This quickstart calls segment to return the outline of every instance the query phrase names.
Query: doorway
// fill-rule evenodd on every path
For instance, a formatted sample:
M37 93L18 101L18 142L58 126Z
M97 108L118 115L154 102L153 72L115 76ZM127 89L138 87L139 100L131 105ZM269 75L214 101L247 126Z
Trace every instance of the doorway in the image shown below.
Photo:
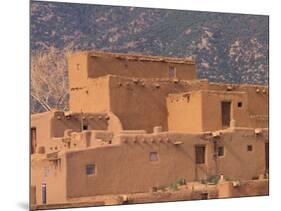
M222 128L226 128L230 127L231 115L231 102L229 101L225 101L221 102L221 110L222 124Z
M46 183L42 183L42 203L43 205L46 204L46 200L47 198L46 193L47 195L46 190L47 192Z
M204 145L198 144L200 145L195 145L195 176L196 180L199 180L206 177L207 173L206 158L206 146Z

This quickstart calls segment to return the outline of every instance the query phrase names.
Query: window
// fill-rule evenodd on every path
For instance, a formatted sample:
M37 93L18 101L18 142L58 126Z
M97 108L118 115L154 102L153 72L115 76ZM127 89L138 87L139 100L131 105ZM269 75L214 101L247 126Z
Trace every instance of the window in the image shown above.
M173 66L169 66L168 74L169 78L175 78L176 76L176 68Z
M96 173L96 168L95 164L88 164L86 167L86 174L88 175L92 175Z
M83 130L88 130L88 125L87 124L83 124Z
M218 149L218 156L224 156L224 147L223 146L219 146Z
M158 159L158 153L156 152L150 152L149 156L149 160L152 161L158 161L159 157Z
M237 106L240 108L241 108L243 104L241 103L243 102L238 102Z
M77 71L78 70L80 70L80 64L76 64Z
M253 146L251 145L247 145L247 151L253 151Z
M204 164L205 162L205 145L198 145L196 146L195 147L195 158L196 164Z
M202 193L201 194L201 199L203 200L207 200L208 198L208 193L204 193L206 192Z

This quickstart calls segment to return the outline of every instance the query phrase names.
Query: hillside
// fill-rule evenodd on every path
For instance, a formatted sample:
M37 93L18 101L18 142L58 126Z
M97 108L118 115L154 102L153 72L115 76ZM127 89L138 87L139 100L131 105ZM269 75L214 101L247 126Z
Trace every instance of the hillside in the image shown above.
M61 49L72 41L76 49L82 50L91 49L99 49L117 52L140 52L144 54L178 56L191 56L195 58L198 64L199 78L207 78L212 81L220 81L240 83L253 83L264 84L268 82L268 17L264 16L231 14L214 13L187 11L153 9L126 7L119 7L62 3L31 2L31 46L32 50L52 45Z
M76 50L96 49L117 52L138 52L151 55L182 56L191 56L197 60L199 78L207 78L211 81L263 84L268 83L268 16L231 14L170 10L127 7L119 7L63 3L31 2L31 48L32 52L39 49L43 49L47 46L53 46L62 49L71 42Z

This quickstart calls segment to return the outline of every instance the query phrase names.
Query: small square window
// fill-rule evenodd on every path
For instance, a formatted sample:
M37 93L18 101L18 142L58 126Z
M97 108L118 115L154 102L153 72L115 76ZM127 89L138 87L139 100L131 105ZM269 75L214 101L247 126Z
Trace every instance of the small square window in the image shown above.
M96 173L96 168L95 164L88 164L86 167L86 174L88 175L92 175Z
M247 151L253 151L253 146L251 145L247 145Z
M224 156L224 148L225 147L222 146L218 147L218 156Z
M150 152L149 156L149 160L152 161L158 161L159 157L158 159L158 153L156 152Z
M241 108L243 104L241 103L243 102L238 102L237 106L240 108Z

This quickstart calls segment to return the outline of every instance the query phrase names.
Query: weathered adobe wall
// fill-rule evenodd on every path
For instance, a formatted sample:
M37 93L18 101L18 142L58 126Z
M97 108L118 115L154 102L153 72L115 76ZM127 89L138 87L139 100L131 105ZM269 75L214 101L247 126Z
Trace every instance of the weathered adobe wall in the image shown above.
M76 88L82 88L86 86L88 77L87 71L88 69L88 53L86 52L81 52L79 53L72 54L67 58L68 64L68 70L69 86L70 90Z
M225 182L218 184L218 190L219 198L239 197L252 196L261 196L268 195L269 193L269 185L268 180L252 180L250 181L243 181L239 186L235 187L234 187L232 182Z
M207 81L181 81L175 82L171 80L133 80L129 78L112 76L110 78L110 106L111 112L115 114L120 120L125 130L130 130L143 129L149 132L152 132L153 127L159 125L163 126L163 130L168 130L168 112L166 104L166 98L169 93L179 93L188 91L191 89L203 89L207 87Z
M168 117L168 127L169 131L182 131L195 132L199 132L203 131L202 112L202 95L198 92L186 92L188 93L180 94L172 94L168 95L166 101L168 112L167 119Z
M189 64L185 63L174 63L171 61L148 61L150 60L143 61L144 59L138 56L134 57L120 57L108 56L105 54L102 56L96 56L92 54L89 54L88 59L88 76L91 78L95 78L109 74L129 77L142 78L170 78L168 73L169 67L176 67L176 77L185 80L192 80L196 79L196 67L194 62L190 60Z
M65 156L60 156L60 164L55 165L54 161L49 161L46 159L33 159L31 163L31 186L35 186L36 192L36 204L38 205L42 204L42 183L47 183L46 200L47 204L58 203L62 203L67 201L66 194L67 189L66 184L66 180L67 176L66 173L66 169Z
M265 131L263 136L257 136L253 130L248 130L236 129L233 133L231 132L224 134L218 142L217 146L224 146L224 156L218 156L216 162L213 164L219 169L218 173L223 175L228 176L234 179L251 179L265 173L266 172L265 165L265 143L268 141L267 132ZM252 151L248 151L248 145L252 145Z
M76 197L107 194L115 194L139 192L147 192L154 186L168 185L180 178L184 178L188 181L199 180L208 176L218 174L223 174L232 178L247 179L251 179L265 172L264 140L257 140L253 134L253 130L238 130L236 134L226 133L222 135L218 145L225 145L225 156L214 159L214 144L209 140L208 135L191 135L176 133L161 133L157 135L120 135L120 145L110 145L79 151L71 152L67 152L67 173L68 177L67 184L67 196L71 198ZM206 164L195 164L195 145L203 143L206 147ZM85 168L87 164L96 164L96 174L88 176L85 172ZM159 161L149 161L149 152L158 152L159 157ZM253 145L253 151L247 152L247 144ZM181 144L175 145L174 143L184 142Z
M264 128L268 127L268 103L267 88L260 86L245 86L247 85L237 86L231 90L227 91L227 85L218 85L210 84L209 89L207 90L194 90L188 93L170 94L167 98L168 118L169 130L185 132L191 132L210 131L222 129L222 119L221 102L231 102L231 119L235 120L235 126L240 127ZM265 93L257 93L255 89L265 90ZM238 105L240 103L240 108Z
M69 108L71 112L106 112L110 110L109 87L109 80L110 76L105 76L95 79L88 79L83 82L83 86L80 88L70 88Z
M64 132L68 129L70 129L74 132L81 132L82 130L82 123L83 121L83 125L87 125L88 130L106 130L108 126L108 115L105 113L80 113L71 114L66 116L63 112L55 112L51 124L52 137L62 137L64 136Z
M268 86L243 84L242 85L236 84L228 84L210 83L209 85L209 89L212 90L227 90L228 86L232 88L231 91L246 92L248 96L248 110L252 127L268 127L268 121L269 109L268 107L269 103Z
M31 128L36 128L36 141L37 145L36 149L38 150L39 147L44 147L45 143L49 142L48 141L51 137L51 125L50 123L53 117L53 112L46 112L44 113L43 113L31 115Z
M192 91L194 92L190 92L183 94L172 94L168 95L166 101L168 113L167 115L168 121L168 130L170 131L199 132L203 131L203 125L202 118L203 120L202 111L202 97L201 92L196 92Z
M165 143L161 144L157 143L134 144L131 138L127 138L130 143L119 145L103 147L77 152L71 152L67 153L68 165L67 169L68 181L68 197L90 196L100 194L112 194L136 192L149 192L152 186L159 186L163 184L170 184L180 177L195 178L195 172L190 170L194 165L192 166L194 155L185 150L181 146L177 147L170 143ZM85 165L95 163L97 175L89 176L85 175ZM155 151L159 152L159 161L151 162L149 160L149 152L153 152ZM189 168L183 168L179 163L184 163ZM192 148L192 143L185 144Z
M86 148L91 147L106 145L106 144L113 143L112 138L113 140L113 132L99 130L93 130L89 131L84 131L79 133L75 132L71 132L63 137L57 138L52 138L49 142L45 144L45 153L47 154L52 153L69 150L77 150Z
M76 88L85 86L86 82L88 78L97 78L101 76L109 75L109 74L129 77L144 78L170 78L168 73L169 67L174 67L176 71L176 77L185 80L192 80L196 79L196 66L194 61L190 59L186 59L171 57L161 57L137 55L116 54L108 53L86 52L80 52L72 54L68 57L68 66L69 74L70 88Z
M81 114L72 114L68 116L65 115L64 112L56 111L52 111L44 113L40 114L32 115L31 120L31 127L36 128L36 139L37 145L36 149L38 153L39 147L45 147L45 152L56 151L64 148L66 144L61 142L61 140L57 140L54 138L60 138L68 135L64 133L81 132ZM83 113L83 124L86 124L88 126L88 130L107 130L109 120L109 116L113 116L105 113Z
M248 101L249 101L247 93L244 92L234 91L229 92L225 91L200 91L202 98L201 104L202 108L202 119L201 119L203 127L203 131L214 130L218 130L223 128L222 121L222 113L221 102L231 102L231 106L230 119L235 121L235 126L240 127L251 127L250 118L248 108ZM238 107L239 102L242 103L242 107Z

